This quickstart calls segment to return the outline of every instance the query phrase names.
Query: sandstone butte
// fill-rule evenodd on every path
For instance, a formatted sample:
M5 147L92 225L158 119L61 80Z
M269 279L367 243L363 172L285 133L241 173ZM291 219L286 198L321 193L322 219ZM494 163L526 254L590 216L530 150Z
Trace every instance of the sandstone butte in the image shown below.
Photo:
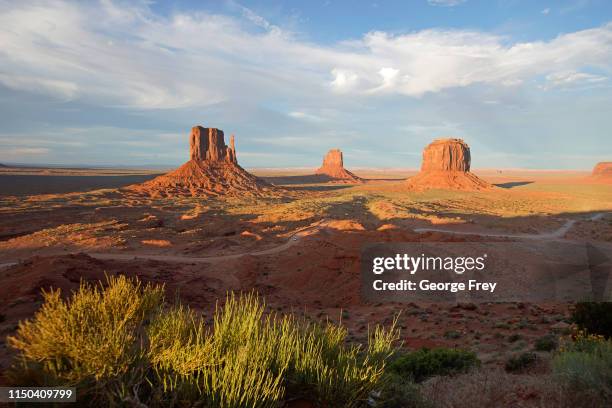
M224 195L261 196L273 191L274 187L246 171L238 164L234 136L231 136L229 147L225 143L223 131L215 128L205 128L201 126L196 126L191 129L189 138L190 154L190 160L177 169L141 184L130 186L128 189L134 192L156 197L193 196L219 196Z
M417 175L406 180L406 186L411 190L445 189L460 190L485 190L492 189L493 186L470 172L471 158L469 146L462 139L449 138L447 139L436 139L423 150L421 169Z
M317 169L315 174L322 176L326 176L332 179L331 181L335 182L358 183L362 183L364 180L344 168L343 157L342 151L338 149L331 149L325 156L321 167Z
M593 169L592 174L592 178L596 180L605 182L612 183L612 162L598 162Z

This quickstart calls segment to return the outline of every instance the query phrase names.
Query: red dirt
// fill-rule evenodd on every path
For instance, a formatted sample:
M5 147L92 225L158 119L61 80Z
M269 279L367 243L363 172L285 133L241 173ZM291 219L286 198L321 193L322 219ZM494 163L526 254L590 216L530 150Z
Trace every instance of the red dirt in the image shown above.
M176 170L139 185L130 186L127 190L153 197L202 196L219 196L224 195L245 196L259 196L270 195L274 193L275 188L262 180L252 175L237 164L229 162L210 162L190 160Z

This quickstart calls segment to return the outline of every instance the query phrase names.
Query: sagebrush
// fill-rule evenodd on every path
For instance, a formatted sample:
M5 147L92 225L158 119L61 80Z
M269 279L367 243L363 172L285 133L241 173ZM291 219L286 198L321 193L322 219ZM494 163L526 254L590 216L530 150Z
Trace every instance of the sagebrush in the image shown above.
M170 306L165 303L163 286L150 286L121 276L96 285L84 284L65 301L59 291L44 292L44 304L31 320L20 323L16 335L9 338L9 344L19 351L19 361L12 369L13 382L34 386L59 385L76 386L81 400L86 398L93 406L130 406L143 404L150 406L261 407L276 407L288 397L305 397L318 404L333 407L363 407L372 392L383 387L385 366L393 353L399 336L394 324L388 329L377 327L370 332L368 346L348 345L346 328L330 323L310 323L292 316L267 313L263 300L254 293L238 295L229 294L223 307L217 307L210 325L205 324L202 316L179 303Z

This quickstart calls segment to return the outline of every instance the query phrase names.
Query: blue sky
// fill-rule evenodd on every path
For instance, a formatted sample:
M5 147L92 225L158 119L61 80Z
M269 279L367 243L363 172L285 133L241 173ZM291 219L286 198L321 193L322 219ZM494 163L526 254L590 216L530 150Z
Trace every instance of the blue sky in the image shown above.
M471 147L474 167L589 169L598 161L612 160L612 2L603 0L525 1L514 0L312 1L10 1L0 1L0 162L78 165L178 165L187 159L187 139L190 126L200 124L236 134L239 163L248 167L317 166L329 148L342 148L348 167L418 167L422 148L436 137L463 137Z

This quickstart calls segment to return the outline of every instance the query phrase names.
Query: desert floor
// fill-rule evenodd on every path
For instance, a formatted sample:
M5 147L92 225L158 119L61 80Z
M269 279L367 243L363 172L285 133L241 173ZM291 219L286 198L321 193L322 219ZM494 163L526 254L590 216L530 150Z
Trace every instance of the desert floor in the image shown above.
M499 365L508 354L531 349L537 337L566 328L570 305L511 303L464 304L368 303L360 298L359 255L364 244L378 242L455 241L489 238L512 240L526 239L588 241L612 246L612 185L590 182L586 172L496 170L475 172L499 188L484 192L433 191L407 192L402 187L402 179L416 173L402 170L354 170L369 182L359 185L317 183L310 170L253 169L253 173L282 188L282 194L271 198L149 198L122 191L120 187L152 178L159 171L94 169L3 169L0 178L0 368L6 368L11 354L3 339L15 331L18 321L31 317L41 302L41 288L61 288L64 294L78 287L81 280L96 281L113 274L122 273L166 285L169 300L176 296L208 315L229 290L256 291L264 296L271 310L303 314L306 318L340 320L348 327L353 341L364 340L369 324L389 323L399 311L404 345L410 348L425 346L456 346L476 351L486 365Z

